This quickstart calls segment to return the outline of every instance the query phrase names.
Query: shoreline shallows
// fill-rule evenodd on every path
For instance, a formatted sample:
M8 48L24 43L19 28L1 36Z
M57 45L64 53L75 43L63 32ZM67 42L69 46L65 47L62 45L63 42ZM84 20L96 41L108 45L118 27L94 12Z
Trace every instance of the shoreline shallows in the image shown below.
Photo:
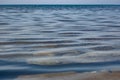
M120 71L108 71L110 72L106 71L102 71L100 72L89 72L81 73L71 72L67 72L53 73L44 74L30 75L26 75L18 76L18 78L14 80L120 80Z

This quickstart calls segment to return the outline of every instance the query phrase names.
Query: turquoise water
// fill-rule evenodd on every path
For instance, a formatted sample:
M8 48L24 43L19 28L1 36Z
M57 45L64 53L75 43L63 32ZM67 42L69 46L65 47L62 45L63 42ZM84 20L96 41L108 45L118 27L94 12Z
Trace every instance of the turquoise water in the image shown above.
M26 5L1 5L0 8L0 79L11 80L21 75L36 74L48 73L55 72L71 71L82 72L92 71L109 70L120 70L120 14L120 6L118 5L82 5Z

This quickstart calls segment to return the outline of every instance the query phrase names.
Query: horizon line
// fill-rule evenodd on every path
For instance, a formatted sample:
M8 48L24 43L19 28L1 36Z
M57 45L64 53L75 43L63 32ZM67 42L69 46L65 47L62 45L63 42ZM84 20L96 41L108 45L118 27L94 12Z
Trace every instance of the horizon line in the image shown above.
M19 4L11 4L7 3L9 4L0 4L1 5L120 5L120 4L25 4L27 3Z

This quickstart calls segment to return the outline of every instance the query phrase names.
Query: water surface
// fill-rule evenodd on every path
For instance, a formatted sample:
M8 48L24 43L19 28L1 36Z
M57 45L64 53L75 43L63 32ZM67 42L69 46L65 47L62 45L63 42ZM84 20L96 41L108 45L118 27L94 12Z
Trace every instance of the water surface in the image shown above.
M20 75L37 74L54 72L69 71L73 71L82 72L91 71L108 70L115 69L119 70L120 64L120 6L94 6L87 5L85 6L74 6L76 5L68 6L55 6L57 5L51 6L44 5L40 6L39 5L35 6L33 5L25 6L26 5L19 6L21 5L12 6L2 5L4 6L0 6L0 78L3 79L10 79L8 80L15 78Z

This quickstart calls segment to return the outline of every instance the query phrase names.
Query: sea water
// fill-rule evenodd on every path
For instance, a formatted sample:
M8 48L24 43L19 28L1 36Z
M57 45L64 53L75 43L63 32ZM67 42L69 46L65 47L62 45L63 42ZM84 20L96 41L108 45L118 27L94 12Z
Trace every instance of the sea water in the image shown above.
M4 80L3 79L7 80L12 80L17 77L21 75L38 74L56 72L70 71L83 72L93 71L108 70L113 70L115 69L120 70L120 14L120 6L118 5L1 5L0 8L0 80Z

